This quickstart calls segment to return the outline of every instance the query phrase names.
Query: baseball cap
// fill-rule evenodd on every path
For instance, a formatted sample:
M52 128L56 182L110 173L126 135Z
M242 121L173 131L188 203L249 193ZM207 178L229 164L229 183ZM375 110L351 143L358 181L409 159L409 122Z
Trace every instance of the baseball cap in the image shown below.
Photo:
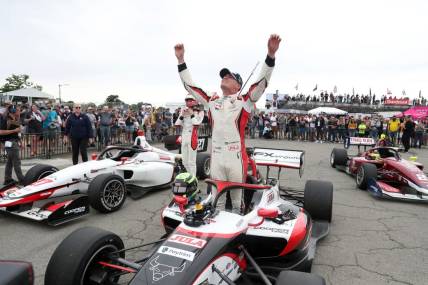
M243 81L239 73L232 73L229 69L225 68L223 68L222 70L221 68L220 74L219 72L221 78L223 78L227 75L231 75L242 87Z
M195 99L191 94L187 94L185 98L185 100L195 100Z

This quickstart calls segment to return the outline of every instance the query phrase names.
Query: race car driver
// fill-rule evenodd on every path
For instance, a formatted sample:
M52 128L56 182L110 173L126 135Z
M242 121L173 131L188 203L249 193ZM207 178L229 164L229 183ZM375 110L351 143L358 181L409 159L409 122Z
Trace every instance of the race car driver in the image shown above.
M243 84L241 76L237 73L233 73L229 69L224 68L220 71L222 95L218 96L213 93L211 97L206 92L193 82L189 71L184 60L184 47L182 43L175 46L175 54L178 60L178 69L180 77L186 90L208 109L210 115L212 127L212 149L211 178L233 182L245 182L247 174L248 160L245 146L244 137L245 128L250 114L254 107L255 103L259 100L268 84L272 72L275 64L275 54L279 47L281 39L278 35L272 34L268 41L268 53L259 75L255 83L250 86L249 91L245 94L239 95ZM242 195L241 191L231 191L232 201L233 208L243 208Z
M198 140L198 126L202 123L204 116L204 111L200 109L197 102L192 95L188 94L185 99L186 107L181 110L180 114L175 123L176 126L182 126L181 145L181 152L182 156L183 164L187 171L195 176L196 176L196 160Z

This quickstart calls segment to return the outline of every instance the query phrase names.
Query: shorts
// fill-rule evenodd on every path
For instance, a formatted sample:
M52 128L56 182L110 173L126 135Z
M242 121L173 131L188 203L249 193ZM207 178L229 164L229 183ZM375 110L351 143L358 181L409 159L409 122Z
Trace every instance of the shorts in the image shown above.
M129 133L133 133L135 128L135 126L134 125L130 125L128 126L127 124L126 128L126 132Z
M271 127L273 132L277 132L278 131L278 127L277 126L273 126Z
M27 133L30 134L42 134L42 128L40 127L27 127Z
M44 138L48 139L52 139L55 138L57 131L57 129L54 129L47 128L43 129L43 134Z

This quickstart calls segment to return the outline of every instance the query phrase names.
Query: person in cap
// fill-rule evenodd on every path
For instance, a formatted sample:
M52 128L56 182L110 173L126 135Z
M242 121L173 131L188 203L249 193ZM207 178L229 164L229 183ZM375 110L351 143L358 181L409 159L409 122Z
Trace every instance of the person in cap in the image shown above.
M272 34L268 41L268 53L259 75L255 83L251 85L248 92L240 96L243 83L240 73L235 73L226 68L220 70L222 96L211 94L211 96L205 91L193 82L191 76L184 59L184 44L178 44L174 46L175 54L178 60L178 72L186 90L209 111L212 125L212 151L211 178L219 180L234 182L245 182L247 174L248 160L244 140L245 128L251 112L254 108L255 103L259 100L268 84L270 78L275 64L275 54L279 47L281 39L278 35ZM242 200L241 191L231 191L233 207L244 207Z
M182 126L181 143L181 151L183 163L184 166L189 173L196 175L196 160L198 140L198 126L202 123L204 116L204 111L199 107L197 102L192 95L188 94L185 99L186 107L181 109L179 116L175 123L176 126Z

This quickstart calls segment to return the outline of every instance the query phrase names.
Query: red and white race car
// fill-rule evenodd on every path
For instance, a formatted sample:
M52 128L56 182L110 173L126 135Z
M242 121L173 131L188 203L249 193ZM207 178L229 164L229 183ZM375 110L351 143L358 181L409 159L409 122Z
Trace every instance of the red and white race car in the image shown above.
M423 170L424 166L420 163L403 159L400 155L400 149L393 147L387 147L383 146L375 147L371 147L374 143L373 139L365 138L351 138L349 145L355 145L369 147L362 152L355 155L349 155L346 149L334 148L331 153L330 160L331 166L344 171L349 174L355 176L357 186L361 189L366 189L376 197L414 201L428 201L428 178Z
M58 247L50 259L45 276L45 285L100 284L125 284L119 278L126 274L132 275L129 285L235 284L322 285L326 283L321 277L290 270L310 271L317 242L328 234L332 215L333 186L330 182L318 181L307 181L304 192L292 194L292 190L279 186L279 178L269 177L261 180L256 170L249 175L247 183L240 183L212 180L206 180L207 184L212 185L210 194L203 200L196 203L190 203L189 197L177 194L161 214L167 235L158 241L126 249L121 238L110 232L95 228L82 228L70 234ZM263 165L269 168L302 168L303 152L277 149L255 148L250 161L253 170L256 165ZM237 212L225 210L224 201L230 191L243 191L246 207ZM141 256L137 261L125 259L126 251L149 245L154 245L147 256Z
M25 186L13 185L7 185L0 190L0 210L12 214L38 221L45 221L51 225L57 225L81 217L89 212L89 206L101 212L107 213L116 211L122 207L129 191L132 198L138 198L149 191L163 188L171 183L181 166L180 156L154 147L149 145L144 136L137 136L134 146L130 147L109 146L92 160L60 170L53 166L43 164L35 165L25 175ZM203 160L209 159L209 154L200 154L199 163L203 168L200 172L208 176L210 172Z

